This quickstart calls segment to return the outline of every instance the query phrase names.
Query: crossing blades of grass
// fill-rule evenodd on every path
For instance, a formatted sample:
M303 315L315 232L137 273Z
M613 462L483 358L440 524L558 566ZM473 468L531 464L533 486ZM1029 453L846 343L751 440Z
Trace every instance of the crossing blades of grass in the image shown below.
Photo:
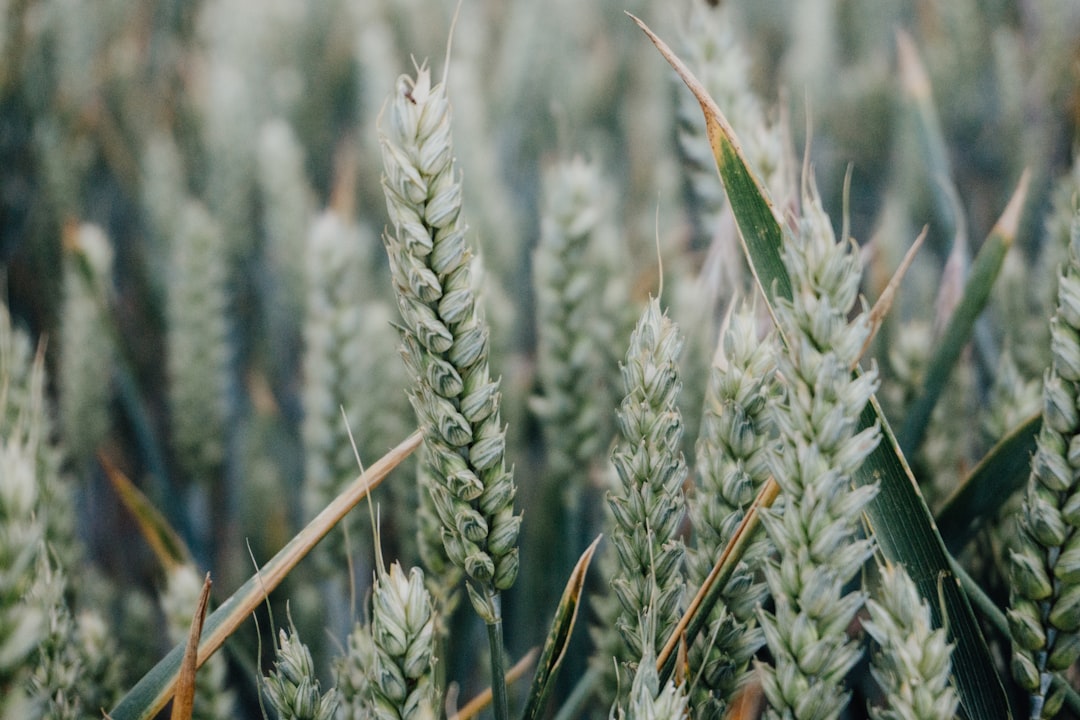
M258 572L250 578L205 621L199 651L199 664L214 653L280 583L296 565L350 510L384 479L387 474L419 447L423 434L418 430L366 470L291 540ZM155 716L173 695L186 645L182 643L175 647L127 693L109 715L112 720L147 720Z

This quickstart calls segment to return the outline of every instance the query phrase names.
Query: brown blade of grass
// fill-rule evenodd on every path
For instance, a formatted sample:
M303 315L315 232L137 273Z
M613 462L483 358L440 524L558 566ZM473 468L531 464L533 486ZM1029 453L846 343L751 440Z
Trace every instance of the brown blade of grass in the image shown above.
M209 573L207 573L191 624L188 639L177 680L175 695L170 716L171 720L190 720L193 714L199 643L201 636L212 584Z
M122 503L136 521L141 533L162 566L167 572L180 565L192 564L191 554L181 537L139 488L103 453L99 453L98 457L113 487Z
M423 436L421 431L417 430L367 469L346 488L304 528L285 545L262 569L250 578L207 618L199 650L199 665L206 661L284 579L288 574L341 519L373 489L379 485L389 472L419 447ZM185 649L181 643L174 648L123 697L109 715L114 720L148 720L156 715L174 695L181 660Z
M491 704L493 696L493 690L489 687L471 700L454 714L448 720L471 720ZM505 679L508 686L522 677L528 669L536 660L540 648L534 647L506 672Z
M878 333L893 303L900 284L913 262L916 255L926 239L929 227L925 225L909 249L869 313L871 329L859 353L854 365L849 370L854 371L859 361L867 351Z
M692 643L707 618L710 611L719 598L719 594L728 580L760 523L760 510L771 506L780 493L780 487L771 476L762 486L758 494L685 612L672 632L657 658L657 669L664 681L665 668L681 641Z

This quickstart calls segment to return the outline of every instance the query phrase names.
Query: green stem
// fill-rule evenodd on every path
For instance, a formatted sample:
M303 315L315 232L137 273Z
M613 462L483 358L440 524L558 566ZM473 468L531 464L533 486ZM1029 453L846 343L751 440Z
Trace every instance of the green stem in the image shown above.
M487 597L489 605L492 611L492 619L487 622L487 627L491 660L491 680L493 707L496 720L509 720L503 652L503 639L500 600L498 592L490 592Z
M554 720L571 720L582 716L581 710L593 696L602 678L601 672L594 666L590 666L578 682L556 715Z

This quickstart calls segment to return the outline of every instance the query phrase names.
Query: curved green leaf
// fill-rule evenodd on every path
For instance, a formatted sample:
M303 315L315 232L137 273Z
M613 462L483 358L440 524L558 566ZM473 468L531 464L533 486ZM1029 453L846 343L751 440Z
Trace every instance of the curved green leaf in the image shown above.
M994 518L1007 499L1023 487L1030 473L1030 461L1036 446L1036 440L1041 424L1041 413L1036 413L996 444L949 497L937 515L937 524L946 547L953 554L960 552L984 523Z
M968 344L976 321L988 302L991 290L1001 269L1007 252L1013 242L1020 220L1029 182L1030 173L1025 172L1005 210L987 238L975 259L961 299L951 316L928 366L922 389L910 405L898 437L905 454L911 454L922 442L932 412L964 347Z
M587 571L602 536L598 536L583 553L572 571L556 610L554 619L542 652L522 716L523 720L534 720L542 713L552 690L575 624Z

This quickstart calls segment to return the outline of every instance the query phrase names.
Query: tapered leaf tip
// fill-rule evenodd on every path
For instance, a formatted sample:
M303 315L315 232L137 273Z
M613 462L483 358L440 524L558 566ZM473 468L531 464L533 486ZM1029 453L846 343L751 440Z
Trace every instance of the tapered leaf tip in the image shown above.
M897 29L896 35L899 71L903 88L913 98L923 99L931 96L931 84L925 68L920 58L913 39L904 29Z
M624 11L649 38L661 54L668 62L687 86L701 105L706 114L706 120L714 119L726 127L726 123L721 112L702 84L682 61L659 36L640 19L628 11ZM729 130L728 133L729 137L733 135Z
M1016 188L1005 209L995 225L993 232L1000 235L1006 242L1011 244L1018 230L1023 211L1031 175L1030 169L1025 169Z

